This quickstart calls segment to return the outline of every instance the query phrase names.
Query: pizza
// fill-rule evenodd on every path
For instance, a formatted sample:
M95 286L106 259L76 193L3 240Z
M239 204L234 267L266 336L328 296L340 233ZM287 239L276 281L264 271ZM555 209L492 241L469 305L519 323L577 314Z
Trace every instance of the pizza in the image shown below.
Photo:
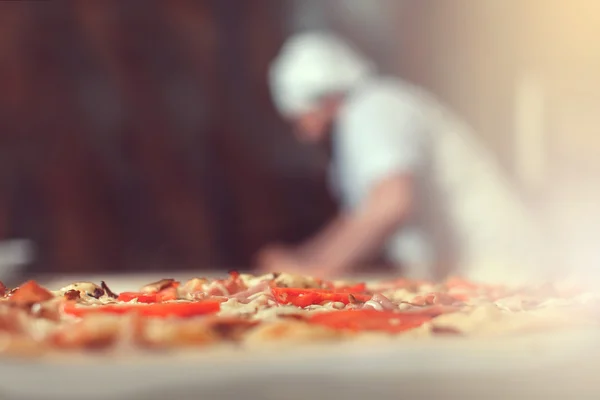
M127 351L147 351L213 347L222 345L243 349L280 343L297 346L312 343L334 343L347 340L430 338L441 336L470 337L479 335L518 334L536 331L551 331L580 327L597 327L600 321L597 315L600 296L571 287L549 284L527 287L511 287L475 283L455 278L439 283L402 279L363 282L347 281L329 281L308 276L274 273L259 276L231 272L221 279L197 278L182 282L166 278L128 292L114 293L105 282L76 282L57 290L46 288L32 280L12 289L0 284L0 352L15 355L39 355L60 352Z

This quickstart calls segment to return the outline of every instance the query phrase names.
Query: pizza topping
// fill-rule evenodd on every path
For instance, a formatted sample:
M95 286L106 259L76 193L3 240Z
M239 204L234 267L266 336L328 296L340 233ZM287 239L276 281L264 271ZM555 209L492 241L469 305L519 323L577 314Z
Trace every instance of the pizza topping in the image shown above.
M161 302L178 300L180 298L179 294L178 287L172 286L164 289L157 293L156 292L157 300L157 301Z
M256 314L260 306L259 302L255 301L243 303L234 298L231 298L221 304L219 315L224 316L250 316Z
M97 299L101 298L105 294L104 290L99 286L91 282L78 282L69 285L59 290L59 292L63 294L69 291L74 290L79 292L82 297L87 296Z
M414 305L421 306L441 304L442 305L451 305L461 301L457 296L452 296L448 294L444 293L437 292L435 293L429 293L425 295L416 296L410 303Z
M303 308L311 305L322 304L325 302L340 302L348 305L351 301L349 296L353 295L353 301L360 301L367 302L372 296L356 293L334 292L329 290L321 289L310 289L282 288L275 287L271 289L276 301L281 304L291 304Z
M204 292L210 296L230 296L247 289L247 287L242 280L239 273L232 271L228 279L217 280L205 286Z
M268 281L264 281L244 291L237 293L231 297L241 302L245 303L249 302L252 296L263 293L269 291L270 287L270 283Z
M375 301L371 300L369 300L363 304L363 309L371 309L379 311L383 311L384 309L384 307L379 303Z
M396 304L395 304L382 294L377 293L368 301L364 304L363 308L372 308L378 310L389 310L387 311L393 310L397 308Z
M145 291L137 292L122 292L117 297L117 301L123 302L144 303L155 303L178 300L180 298L178 288L178 282L173 281L167 285L157 285L153 288L163 287L160 291L153 291L147 286Z
M105 282L106 281L101 281L101 287L104 291L107 296L111 298L115 299L119 296L113 292L108 286Z
M204 286L207 282L207 279L203 278L194 278L189 280L182 285L182 290L188 293L190 293L203 292L204 288Z
M76 300L80 298L80 292L76 290L72 289L67 291L63 295L66 300Z
M39 319L52 321L59 322L61 318L60 312L60 308L64 300L64 299L59 297L55 297L54 299L40 303L36 303L31 306L30 313L34 318Z
M367 288L366 283L362 282L363 283L358 283L353 285L347 286L335 287L334 289L335 291L348 292L359 293L363 293L367 291Z
M156 293L168 288L173 287L179 286L179 282L177 282L173 279L163 279L156 282L151 283L141 288L140 292L149 294L152 293Z
M418 292L424 288L432 285L428 282L424 281L412 280L402 278L395 280L373 284L373 288L378 291L393 290L397 290L402 289L414 293Z
M51 292L41 286L34 281L29 281L12 291L10 297L10 301L19 305L30 305L52 299L54 296Z
M117 301L124 302L131 302L133 301L137 303L157 303L157 293L150 294L139 292L122 292L117 296Z
M360 306L366 303L363 301L358 300L352 293L349 293L348 296L349 304Z
M330 282L324 281L322 284L322 288L339 292L363 293L367 291L367 287L366 283L362 282L358 283L340 282Z
M418 314L402 313L387 311L380 311L369 309L353 310L336 311L325 313L319 313L312 316L308 319L311 323L326 326L330 328L353 331L357 332L365 330L385 331L391 333L396 333L417 327L431 320L430 316Z
M6 295L7 291L8 291L6 286L5 286L3 282L0 281L0 297L2 297Z
M206 294L210 296L228 296L232 294L225 285L221 282L216 281L212 283L211 283L206 290Z
M92 293L88 293L89 296L95 298L95 299L99 299L101 297L105 295L104 290L100 288L96 288Z
M81 307L72 302L66 302L64 306L64 313L75 316L81 317L96 313L119 314L127 314L132 313L147 317L156 317L161 318L172 317L185 318L214 313L220 310L220 301L202 301L200 302L157 303L151 304L111 304L99 306L95 306Z
M280 275L273 280L273 282L276 287L287 288L320 288L321 286L319 281L315 278L297 275L285 273L281 273Z
M269 273L257 276L249 274L239 274L239 278L245 286L249 288L257 285L264 281L271 282L282 274L278 273Z

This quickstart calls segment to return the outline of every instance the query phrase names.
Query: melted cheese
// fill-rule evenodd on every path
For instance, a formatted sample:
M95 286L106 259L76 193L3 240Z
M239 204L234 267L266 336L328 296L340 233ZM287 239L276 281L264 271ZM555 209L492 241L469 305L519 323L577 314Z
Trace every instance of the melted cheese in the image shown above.
M90 282L76 282L78 283L73 283L60 289L58 292L62 295L70 290L74 290L79 291L81 295L93 294L98 289L102 290L100 286Z
M257 285L264 281L268 281L273 279L274 275L274 274L270 273L258 276L256 276L248 274L240 274L239 278L243 282L245 286L249 288Z
M384 309L384 307L379 303L372 300L370 300L364 303L364 307L370 307L378 311L383 311Z
M283 273L281 273L274 281L276 285L282 287L305 288L317 288L321 285L315 278L298 275Z

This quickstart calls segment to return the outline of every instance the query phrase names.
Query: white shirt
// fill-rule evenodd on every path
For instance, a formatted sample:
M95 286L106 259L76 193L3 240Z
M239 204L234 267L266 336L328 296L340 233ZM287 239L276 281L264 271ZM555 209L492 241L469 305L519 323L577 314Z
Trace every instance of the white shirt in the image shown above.
M389 176L401 173L413 174L420 186L434 190L418 190L417 207L424 216L432 211L428 200L436 200L437 207L443 209L452 233L445 236L456 241L461 274L480 280L497 280L509 271L510 280L519 280L537 264L537 233L527 213L490 154L478 142L468 128L424 92L395 78L376 77L363 82L347 97L336 121L333 143L334 159L332 165L332 178L344 207L352 209L362 202L376 183ZM431 278L433 264L436 259L436 244L424 225L417 219L407 221L388 241L385 249L388 257L404 266L409 277Z

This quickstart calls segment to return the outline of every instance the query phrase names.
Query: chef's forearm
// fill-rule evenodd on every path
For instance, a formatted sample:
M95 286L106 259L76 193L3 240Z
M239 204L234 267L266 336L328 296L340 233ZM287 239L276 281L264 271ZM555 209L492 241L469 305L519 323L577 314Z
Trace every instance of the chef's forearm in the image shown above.
M323 228L314 236L310 238L300 245L297 249L301 255L306 258L311 258L316 254L321 252L327 247L331 237L336 235L339 230L344 225L345 215L338 215Z
M375 219L364 216L350 215L341 217L328 233L320 238L321 240L313 244L312 251L309 256L313 264L323 266L332 270L341 270L364 261L380 252L391 233L398 227L396 221Z
M353 213L341 215L314 239L313 243L304 247L304 256L310 258L311 263L333 270L342 270L349 266L362 262L381 251L387 240L399 227L412 209L412 182L409 176L400 175L391 177L374 186L368 198Z

